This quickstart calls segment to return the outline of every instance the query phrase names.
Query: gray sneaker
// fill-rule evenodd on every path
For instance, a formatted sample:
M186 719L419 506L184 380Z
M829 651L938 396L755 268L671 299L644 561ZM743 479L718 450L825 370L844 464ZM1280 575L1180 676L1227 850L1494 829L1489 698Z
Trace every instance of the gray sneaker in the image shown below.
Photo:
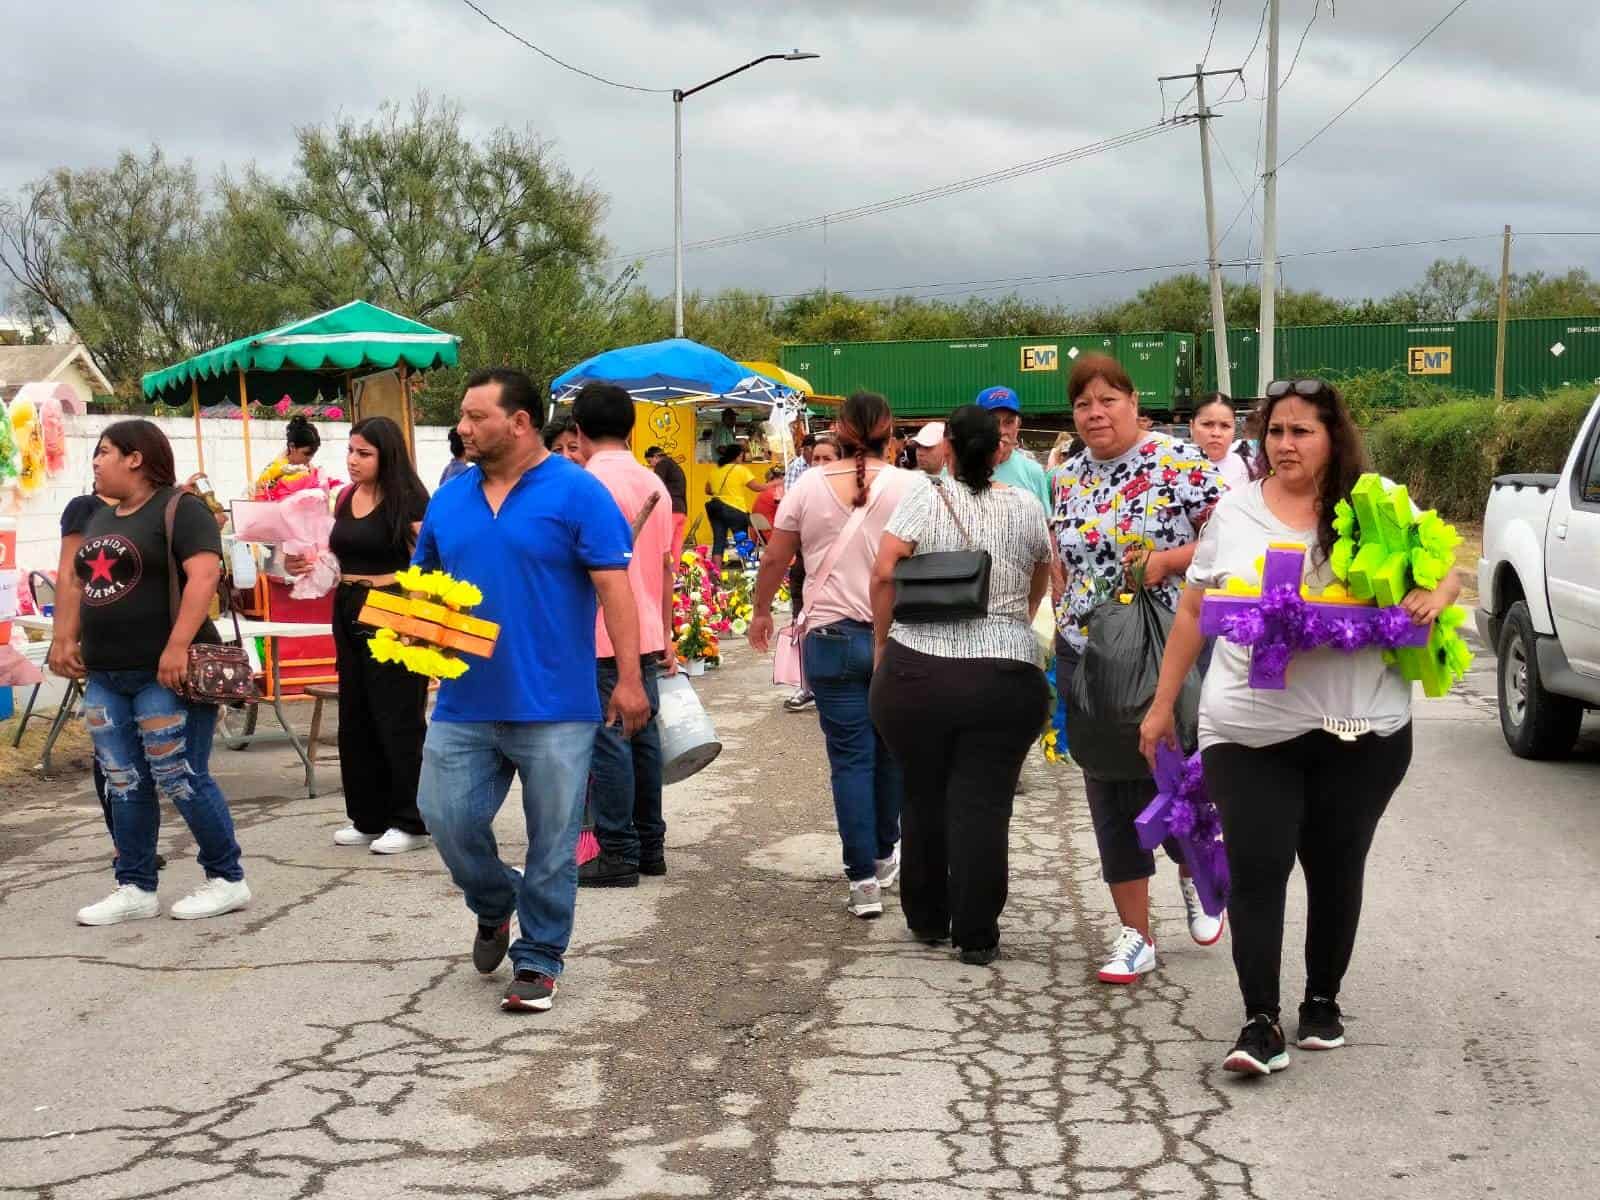
M901 859L900 846L897 842L888 858L875 860L875 877L881 889L886 890L894 886L899 877L901 869Z
M865 919L877 918L883 914L882 889L876 877L870 877L865 880L850 882L847 910L854 916Z

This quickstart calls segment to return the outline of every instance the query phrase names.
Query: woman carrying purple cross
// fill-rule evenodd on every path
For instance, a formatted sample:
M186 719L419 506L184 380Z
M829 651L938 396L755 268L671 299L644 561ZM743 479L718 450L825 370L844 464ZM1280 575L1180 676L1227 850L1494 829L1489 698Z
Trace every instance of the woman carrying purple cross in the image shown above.
M1365 863L1380 818L1408 768L1412 753L1411 686L1397 670L1386 665L1381 644L1347 652L1334 646L1295 653L1282 690L1250 686L1251 648L1219 638L1203 688L1199 712L1199 739L1207 791L1220 810L1231 878L1229 909L1233 954L1247 1021L1223 1065L1230 1072L1265 1075L1290 1065L1279 1008L1279 978L1287 885L1297 856L1305 873L1307 895L1306 994L1300 1009L1296 1045L1307 1050L1333 1049L1345 1043L1337 996L1353 952L1361 905ZM1274 543L1304 544L1304 586L1316 592L1333 583L1334 505L1348 495L1366 466L1362 441L1336 389L1320 379L1275 380L1267 389L1260 418L1265 477L1223 497L1201 535L1165 654L1155 698L1141 728L1141 748L1152 760L1159 743L1175 744L1174 701L1203 644L1199 617L1206 588L1259 578L1260 562ZM1460 592L1453 575L1432 591L1410 591L1402 606L1419 626L1433 621Z

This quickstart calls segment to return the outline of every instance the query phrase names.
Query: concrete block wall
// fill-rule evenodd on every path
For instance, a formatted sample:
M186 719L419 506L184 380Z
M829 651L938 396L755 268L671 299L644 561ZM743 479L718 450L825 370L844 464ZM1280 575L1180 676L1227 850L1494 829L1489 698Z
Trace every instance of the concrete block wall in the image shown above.
M0 514L17 520L18 544L17 563L23 570L55 568L59 551L59 515L71 498L90 491L92 454L103 428L121 417L101 413L66 417L67 461L65 468L31 496L19 497L11 487ZM246 477L243 421L207 419L200 422L206 472L223 501L248 497L252 481ZM419 472L424 484L432 490L450 457L445 426L423 426L414 430ZM180 482L200 468L193 418L164 418L155 420L172 442L177 476ZM345 422L318 422L322 443L315 462L325 473L343 480L350 424ZM285 442L286 422L250 421L251 465L258 474L281 450Z

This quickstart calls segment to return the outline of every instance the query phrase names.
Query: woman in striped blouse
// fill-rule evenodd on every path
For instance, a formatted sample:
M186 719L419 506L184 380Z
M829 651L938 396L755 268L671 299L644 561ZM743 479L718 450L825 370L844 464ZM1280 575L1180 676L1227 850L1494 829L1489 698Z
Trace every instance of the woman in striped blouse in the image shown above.
M1001 441L996 414L973 405L955 410L945 427L953 479L921 478L890 518L879 549L873 586L875 648L882 661L871 687L871 714L906 775L902 818L902 907L913 936L934 945L949 936L966 964L985 965L998 957L999 919L1008 891L1008 833L1013 799L1023 762L1046 719L1049 697L1030 620L1047 587L1051 552L1044 511L1030 492L991 480ZM992 561L987 615L967 620L910 624L892 622L894 565L910 555L968 549L987 550Z

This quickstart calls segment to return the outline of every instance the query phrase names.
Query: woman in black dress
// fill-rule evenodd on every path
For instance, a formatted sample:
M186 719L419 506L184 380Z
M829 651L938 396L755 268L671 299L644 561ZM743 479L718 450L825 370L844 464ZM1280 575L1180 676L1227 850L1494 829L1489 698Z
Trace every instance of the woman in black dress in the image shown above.
M397 853L424 848L431 842L416 805L425 727L427 680L396 664L378 663L367 649L372 630L356 621L369 589L393 586L396 572L408 565L429 496L412 466L400 427L388 417L374 417L358 422L351 430L346 467L352 483L338 499L329 549L339 561L341 578L335 595L333 626L339 684L339 745L341 777L350 824L334 833L336 845L367 846L374 853ZM286 564L291 573L303 573L313 564L292 555Z

